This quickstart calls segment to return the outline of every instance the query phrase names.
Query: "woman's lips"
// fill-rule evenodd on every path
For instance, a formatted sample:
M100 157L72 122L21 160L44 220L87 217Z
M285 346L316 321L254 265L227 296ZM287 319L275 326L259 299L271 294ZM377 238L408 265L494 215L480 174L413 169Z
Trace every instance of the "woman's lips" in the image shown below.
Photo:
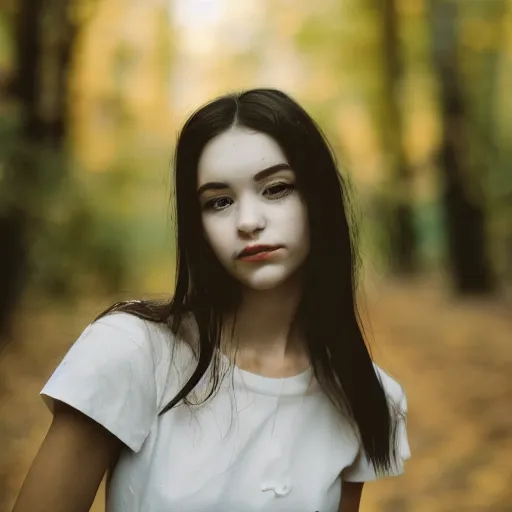
M238 259L246 262L261 261L265 260L273 255L277 251L283 247L279 246L276 246L274 247L263 247L259 248L255 247L241 253Z

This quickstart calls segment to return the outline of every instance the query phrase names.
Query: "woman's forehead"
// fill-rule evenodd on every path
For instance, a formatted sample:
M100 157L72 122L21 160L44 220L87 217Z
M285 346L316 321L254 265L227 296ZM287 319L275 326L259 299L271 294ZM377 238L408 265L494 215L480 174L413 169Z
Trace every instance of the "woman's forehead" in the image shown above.
M250 178L263 169L283 163L288 163L286 157L277 143L268 135L238 127L235 127L221 134L209 142L204 149L199 160L198 169L198 185L210 181L227 181L231 179L246 177Z

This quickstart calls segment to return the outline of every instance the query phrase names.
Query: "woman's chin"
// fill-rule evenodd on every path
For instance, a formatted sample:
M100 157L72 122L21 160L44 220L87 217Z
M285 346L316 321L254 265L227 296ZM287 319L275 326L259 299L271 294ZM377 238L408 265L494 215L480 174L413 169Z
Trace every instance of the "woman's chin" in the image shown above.
M289 272L283 272L282 269L274 269L266 268L247 275L248 274L235 276L243 286L250 290L263 292L272 290L277 288L288 282L292 274Z
M242 285L246 288L252 291L256 291L263 292L272 290L278 287L282 283L278 281L273 280L271 281L260 281L254 282L256 281L243 282Z

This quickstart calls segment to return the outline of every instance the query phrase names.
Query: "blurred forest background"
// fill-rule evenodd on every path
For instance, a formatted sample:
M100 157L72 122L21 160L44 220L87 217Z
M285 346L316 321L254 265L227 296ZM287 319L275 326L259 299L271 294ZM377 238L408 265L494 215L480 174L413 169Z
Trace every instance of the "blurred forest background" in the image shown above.
M405 385L409 399L409 434L413 456L403 477L368 485L362 511L512 511L512 386L509 376L512 357L512 0L127 0L0 0L0 510L9 510L51 419L37 394L70 345L92 318L115 300L169 295L174 276L174 234L172 220L172 153L178 129L192 111L213 96L233 89L261 86L280 87L300 101L324 128L346 173L354 184L356 213L361 224L365 301L377 347L376 359ZM93 510L104 510L100 494Z

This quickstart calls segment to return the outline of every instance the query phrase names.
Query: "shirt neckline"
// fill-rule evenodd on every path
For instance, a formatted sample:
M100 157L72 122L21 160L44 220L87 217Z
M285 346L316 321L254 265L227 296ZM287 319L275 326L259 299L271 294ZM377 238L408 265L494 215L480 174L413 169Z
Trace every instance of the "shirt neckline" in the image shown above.
M313 378L313 370L311 366L304 371L296 375L288 377L269 377L247 371L240 368L226 356L223 352L219 351L221 358L226 365L233 370L233 377L235 384L239 384L256 393L271 396L283 396L304 395L310 388Z

